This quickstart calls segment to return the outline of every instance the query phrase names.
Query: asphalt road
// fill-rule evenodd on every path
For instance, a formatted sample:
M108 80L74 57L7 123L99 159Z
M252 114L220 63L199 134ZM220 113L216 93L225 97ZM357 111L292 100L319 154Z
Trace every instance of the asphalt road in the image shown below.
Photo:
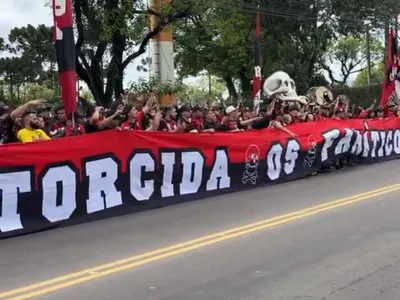
M393 191L382 193L354 203L345 203L341 207L329 208L311 215L304 214L267 228L262 228L224 240L229 234L218 235L219 241L192 249L176 252L156 260L137 258L141 263L130 264L126 262L108 274L100 270L91 270L74 278L90 278L80 283L71 278L62 279L63 284L52 290L60 282L49 282L45 285L18 291L5 296L4 292L56 277L129 257L243 225L278 216L335 200L399 183L400 160L370 166L358 167L274 186L197 201L132 215L64 228L16 238L0 241L0 299L115 300L284 300L294 299L339 300L377 299L381 300L400 299L400 187ZM34 292L45 289L40 296L34 297Z

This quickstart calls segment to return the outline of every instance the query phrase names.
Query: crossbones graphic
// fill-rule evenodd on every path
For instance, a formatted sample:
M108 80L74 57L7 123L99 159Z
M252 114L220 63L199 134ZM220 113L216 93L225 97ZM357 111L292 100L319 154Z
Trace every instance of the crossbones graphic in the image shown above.
M245 170L243 174L242 181L243 184L250 182L254 185L257 183L259 161L260 151L257 145L252 144L249 147L246 151L245 160Z
M317 142L316 138L312 135L310 135L307 140L308 144L308 149L306 157L304 158L303 165L305 167L312 167L312 166L314 163L316 158Z

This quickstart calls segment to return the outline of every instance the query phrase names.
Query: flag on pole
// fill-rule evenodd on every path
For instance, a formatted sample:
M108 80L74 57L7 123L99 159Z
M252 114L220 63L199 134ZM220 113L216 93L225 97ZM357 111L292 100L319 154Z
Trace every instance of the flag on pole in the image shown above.
M400 57L397 51L396 34L394 29L392 28L389 33L389 40L387 58L384 77L382 85L382 92L380 101L380 105L384 107L386 112L388 103L397 96L400 100Z
M261 37L260 18L260 12L259 7L258 7L256 19L255 37L254 56L255 54L254 61L254 72L252 88L252 93L254 108L255 112L258 113L261 97L261 52L260 45L261 45L260 41Z
M57 56L58 68L62 99L66 114L71 118L71 114L77 110L77 95L76 86L77 78L76 74L75 51L75 46L73 28L73 24L72 5L71 0L52 0L54 24L54 40Z

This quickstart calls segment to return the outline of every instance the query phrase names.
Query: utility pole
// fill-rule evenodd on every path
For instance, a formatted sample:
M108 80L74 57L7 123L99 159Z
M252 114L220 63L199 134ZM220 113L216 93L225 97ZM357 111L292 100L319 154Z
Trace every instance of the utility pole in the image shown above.
M398 25L398 16L396 13L395 20L395 30L396 36L397 38L398 27L399 23Z
M390 18L386 17L384 26L385 38L385 53L388 53L389 41L389 34L390 24L389 19ZM384 63L386 66L387 60L387 55L384 55Z
M210 72L208 72L208 76L209 90L209 95L211 101L212 93L212 87L211 76Z
M151 62L152 66L153 76L160 80L162 83L175 84L173 41L173 28L167 27L151 40L152 54ZM173 0L151 0L149 7L155 11L160 11L163 5L170 5ZM164 106L175 103L175 95L163 95L160 100L160 104ZM153 30L158 24L160 20L156 16L152 15L150 19L151 21L151 30Z
M367 54L366 52L367 60L367 81L368 87L371 83L371 59L370 44L371 40L370 33L370 28L369 24L367 24L366 28L366 36L367 48L366 46Z

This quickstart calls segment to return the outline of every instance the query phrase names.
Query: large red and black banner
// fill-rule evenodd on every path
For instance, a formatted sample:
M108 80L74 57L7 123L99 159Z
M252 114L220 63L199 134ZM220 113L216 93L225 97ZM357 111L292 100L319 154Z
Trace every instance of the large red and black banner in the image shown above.
M387 104L394 100L395 104L399 98L400 100L400 57L398 51L397 52L396 34L394 29L391 29L389 33L389 38L387 58L384 77L382 84L382 92L380 101L380 105L386 108L387 113Z
M355 160L360 163L370 163L400 158L400 119L366 121L362 120L336 121L332 120L294 125L290 128L297 136L291 137L280 131L273 129L235 133L200 134L196 135L180 133L175 134L160 132L124 132L110 131L28 144L11 144L0 147L0 238L8 237L76 223L85 222L207 197L295 179L309 175L345 158Z
M77 95L76 86L77 82L76 67L75 47L73 27L72 5L71 0L52 0L54 24L54 40L56 49L61 90L63 104L67 115L71 116L71 113L76 111L77 107Z

